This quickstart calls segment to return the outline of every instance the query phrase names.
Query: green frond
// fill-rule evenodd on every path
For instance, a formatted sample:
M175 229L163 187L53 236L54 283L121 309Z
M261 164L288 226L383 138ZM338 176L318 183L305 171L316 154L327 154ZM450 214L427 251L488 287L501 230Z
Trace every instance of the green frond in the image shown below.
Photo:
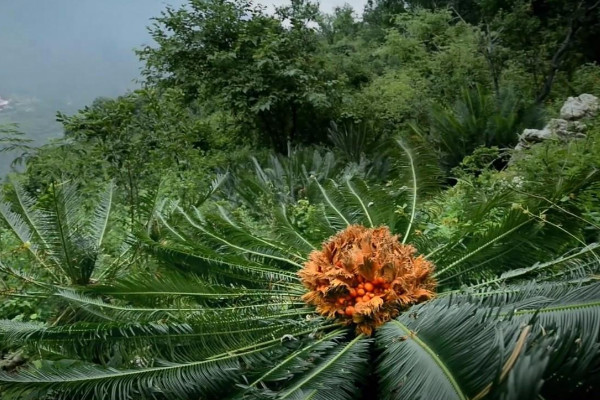
M542 393L552 393L553 389L563 390L569 388L584 387L597 384L600 377L600 372L597 367L600 363L600 283L575 288L566 294L553 300L542 306L523 305L508 314L516 320L531 324L536 332L546 340L530 344L537 349L538 353L546 355L547 363L543 376L547 383L543 387ZM518 384L515 389L523 390Z
M203 343L192 347L186 346L181 349L174 349L170 354L171 361L156 358L148 359L139 353L130 368L125 369L81 363L73 363L68 370L57 368L53 362L44 362L40 368L26 370L18 374L0 373L0 380L6 393L15 394L27 393L42 398L64 399L93 397L101 398L110 394L113 398L150 397L154 394L161 393L174 398L189 398L189 396L222 395L235 389L234 382L241 382L242 372L250 366L258 370L270 367L272 358L284 357L292 351L280 345L290 337L306 335L331 327L331 325L317 326L306 329L306 324L284 330L272 329L270 333L262 335L262 339L256 340L256 336L251 340L234 344L226 341L221 344L227 351L216 353L214 344L218 342L218 336L212 332L217 342L207 346ZM189 332L189 325L171 331L174 339ZM147 334L153 329L157 329L158 335L168 333L163 326L152 326L150 331L147 327L141 331ZM120 329L117 334L131 335L136 329ZM212 355L198 358L200 350L212 351ZM252 331L240 331L244 337L252 338ZM230 332L219 335L226 338L233 336L237 332ZM32 327L26 326L21 330L30 331ZM162 354L150 352L150 356ZM113 337L105 336L110 341ZM158 348L151 348L155 352Z
M245 320L228 321L215 318L215 322L192 320L185 323L169 322L159 319L149 322L108 321L104 322L79 322L66 326L56 326L52 327L36 324L11 321L0 321L0 331L3 341L18 345L40 354L60 355L64 358L73 358L108 365L119 365L118 360L130 360L142 356L148 359L190 360L207 358L234 348L254 345L265 340L270 340L278 335L293 334L311 329L318 330L323 325L322 321L307 322L299 319Z
M468 235L451 244L444 247L430 258L437 267L435 274L442 289L466 283L476 284L475 280L499 280L515 278L521 274L532 273L536 271L541 272L545 269L551 273L551 267L562 262L551 257L574 246L566 247L564 243L570 243L574 241L570 234L561 229L557 229L553 224L542 222L516 210L511 212L497 225L481 234ZM597 257L594 248L590 247L584 252L589 253L590 257Z
M404 211L407 217L407 225L402 233L402 242L405 243L412 237L410 235L417 216L417 212L418 204L422 202L432 193L439 189L439 178L441 175L436 163L432 162L432 155L422 147L405 139L397 138L396 143L400 153L396 161L398 164L400 173L397 184L402 185L401 187L407 194L407 203Z
M76 185L72 183L53 184L50 189L50 195L47 207L42 207L15 181L13 185L17 201L9 203L5 201L0 202L0 213L7 222L16 236L22 241L23 245L33 255L36 262L51 275L55 282L77 284L87 284L98 264L102 243L108 228L108 220L113 199L113 190L112 183L101 196L91 214L84 211L84 200L77 192Z
M297 276L290 272L267 266L246 259L240 256L220 254L212 249L200 246L200 244L189 241L185 241L185 247L179 242L172 242L168 241L158 243L147 237L139 235L139 239L144 249L149 253L183 271L190 271L204 278L215 282L241 284L252 284L259 287L269 285L300 288Z
M396 211L398 206L405 200L403 191L393 191L374 182L368 182L359 176L345 175L340 178L340 183L330 180L322 184L314 180L309 188L308 196L312 204L323 204L325 211L324 215L334 232L343 229L349 225L356 224L372 227L385 225L397 230L401 219Z
M289 243L295 248L296 248L304 254L307 254L316 249L321 243L317 243L312 241L301 233L300 230L295 227L289 217L287 207L283 204L279 207L274 209L273 212L274 223L277 227L277 232L282 241Z
M303 343L302 347L277 363L267 371L263 373L248 385L243 388L247 390L261 392L253 388L258 388L261 383L268 382L276 382L290 379L296 375L307 370L313 364L308 360L317 357L321 357L325 351L335 346L337 341L342 339L348 333L343 329L338 329L321 337L320 339L316 339Z
M353 200L359 205L365 216L368 222L369 223L365 225L369 227L374 227L376 226L374 222L376 214L372 215L373 213L369 211L370 203L366 203L366 198L365 194L367 193L368 189L363 181L357 184L352 183L348 176L345 180L346 186L352 196Z
M470 285L471 290L483 287L492 287L497 285L501 285L519 280L536 278L539 281L555 280L559 277L572 280L583 279L588 279L592 274L600 269L600 261L596 253L600 245L596 243L593 243L580 249L573 249L566 254L544 262L537 262L531 266L527 267L511 269L494 278L488 279L478 283Z
M305 303L297 299L281 299L270 302L263 302L257 301L250 303L246 301L241 304L235 303L211 307L205 307L192 303L168 304L152 307L125 304L116 301L106 302L99 298L88 296L73 290L62 290L55 293L56 297L73 305L80 311L86 311L92 315L97 316L103 313L111 320L130 321L149 321L166 318L172 320L188 321L193 319L210 321L212 319L234 320L246 317L262 316L266 317L277 318L278 313L285 313L305 306Z
M28 271L24 271L13 268L4 264L0 260L0 272L9 276L15 278L25 284L34 286L43 290L45 295L54 291L55 289L60 288L60 286L52 283L48 283L39 279L39 277L32 274ZM9 289L6 293L2 293L2 295L13 295L17 294L15 290Z
M44 212L36 208L36 202L34 198L29 195L17 180L12 180L11 183L14 190L17 201L19 207L19 211L22 216L27 222L36 235L36 241L42 241L42 248L49 248L45 241L44 237L41 232L45 217Z
M98 203L93 212L93 217L87 229L89 237L96 248L100 248L103 242L108 227L109 217L113 202L114 183L112 181L100 196Z
M290 291L275 287L260 289L247 288L242 285L227 285L208 282L191 273L183 274L166 270L160 270L153 275L145 274L138 274L130 275L125 278L119 279L110 285L94 285L86 287L86 291L101 294L105 294L118 298L122 298L151 304L158 300L163 301L171 299L186 299L203 304L233 300L246 301L255 300L266 301L292 297Z
M308 185L311 179L316 179L321 182L339 175L345 164L331 152L317 149L297 149L288 157L271 155L263 166L253 157L251 168L241 168L233 173L227 193L228 200L237 197L245 203L252 206L258 198L273 198L277 203L291 204L301 198L301 193Z
M326 208L332 212L325 214L331 226L337 231L344 229L350 225L357 217L357 211L353 208L348 207L351 211L351 215L347 215L345 209L347 205L344 200L342 194L336 186L335 182L331 180L327 182L326 187L315 179L312 183L316 190L313 189L315 193L320 193L320 196ZM315 195L310 196L315 198Z
M246 241L255 248L263 247L272 251L277 252L294 260L302 260L306 257L294 247L295 239L291 244L277 239L277 237L272 238L260 232L253 232L255 229L242 219L234 217L230 212L219 206L219 214L213 216L209 219L203 218L204 221L208 220L213 227L219 227L222 234L238 242L242 242Z
M277 248L271 244L265 245L265 241L255 237L248 232L237 228L226 221L211 218L209 222L214 222L211 228L201 220L205 219L196 208L194 217L180 209L178 209L189 225L207 241L214 243L215 247L224 247L235 253L248 254L261 260L265 259L274 261L280 264L288 264L296 269L301 267L301 260L296 261L286 254L282 254Z
M125 369L118 369L79 363L71 363L68 368L61 367L59 363L45 363L41 368L25 370L15 375L0 371L0 379L3 383L4 393L19 396L26 394L43 400L43 398L65 400L76 398L113 398L152 397L160 393L173 398L183 398L222 395L231 390L231 383L239 379L244 365L260 365L266 363L267 351L279 345L278 340L270 344L237 353L233 351L210 359L185 363L159 362L155 366Z
M77 195L75 185L71 183L63 183L51 185L51 211L48 215L48 223L44 233L52 247L52 255L56 258L56 263L74 283L85 283L91 275L95 261L89 262L91 244L79 239L77 245L73 241L78 239L78 232L82 230L84 225L83 214L80 210L81 203ZM77 263L78 256L86 257L85 267L81 269Z
M415 219L417 204L418 193L417 170L414 157L409 147L399 140L398 144L402 149L405 152L410 170L411 182L411 187L408 189L411 194L411 203L409 207L410 212L409 222L405 233L403 237L402 243L405 243L409 236L413 224Z
M544 389L560 382L591 384L597 374L589 370L600 361L600 284L581 286L563 283L537 284L533 282L473 294L447 296L413 308L381 328L377 335L377 343L383 351L378 365L383 398L481 398L494 389L495 396L534 387L534 397L514 397L519 398L535 398L545 380ZM525 365L537 372L522 374Z
M211 182L209 189L195 202L195 206L198 207L206 202L210 199L225 185L227 181L230 177L229 173L221 173L216 175L214 179Z
M288 383L278 394L277 399L313 398L318 399L351 399L356 397L364 373L368 366L368 352L371 341L358 334L356 337L347 343L343 342L338 344L327 351L327 355L319 361L312 363L311 368L302 375Z
M590 312L590 315L600 318L598 311L600 308L600 283L593 283L593 284L576 287L571 290L562 296L557 296L542 307L536 306L522 306L513 312L515 316L519 316L536 315L540 322L548 324L555 318L560 318L566 315L570 318L578 318L580 313L586 313ZM592 325L600 329L600 324ZM556 326L564 326L557 322ZM569 324L565 326L573 326Z
M401 228L401 224L406 222L397 211L399 206L403 203L405 199L403 190L395 190L390 187L383 186L374 182L370 182L358 177L353 178L347 177L344 180L350 194L345 195L348 203L353 204L355 208L363 211L364 215L363 219L367 218L368 224L364 223L362 225L376 227L385 225L397 233Z
M364 124L345 124L340 127L336 124L333 121L328 131L328 137L334 145L336 150L341 152L345 156L348 161L360 163L362 158L366 156L371 158L385 151L385 140L381 140L382 136L381 131L376 129L372 124L362 123Z
M536 256L543 252L539 248L555 244L549 240L544 246L539 233L540 225L535 223L533 219L518 211L511 211L499 224L479 235L468 235L445 247L430 258L438 266L435 275L441 286L454 285L469 281L469 276L482 278L490 274L526 266L536 261Z
M0 213L5 221L22 244L38 263L50 273L54 273L52 266L44 259L43 252L45 248L40 246L35 240L34 232L31 229L28 223L18 214L11 209L11 205L8 202L0 201Z
M450 306L430 304L412 313L406 313L383 326L377 333L376 342L382 353L378 361L377 370L380 377L380 396L384 399L417 398L440 399L466 399L475 395L497 376L499 367L508 356L510 351L507 347L516 340L517 328L501 339L493 324L482 324L485 314L474 305Z

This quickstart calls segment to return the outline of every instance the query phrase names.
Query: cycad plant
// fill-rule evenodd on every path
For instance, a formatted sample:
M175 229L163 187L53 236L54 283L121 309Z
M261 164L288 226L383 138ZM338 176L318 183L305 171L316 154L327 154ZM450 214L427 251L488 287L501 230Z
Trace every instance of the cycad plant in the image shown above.
M20 347L33 358L28 368L0 375L3 398L20 399L533 399L591 395L597 389L600 361L600 285L596 280L600 264L595 245L581 242L580 230L587 225L566 202L557 203L563 196L577 196L597 181L592 166L588 172L561 177L553 187L522 181L517 192L509 182L489 196L480 196L464 206L464 217L470 221L457 234L427 237L426 227L435 221L435 170L417 148L398 140L394 173L385 179L366 178L359 168L342 168L335 176L307 174L296 184L286 185L287 174L263 174L236 180L239 197L230 191L231 202L220 201L185 210L174 201L165 202L157 217L158 229L151 235L142 230L136 240L160 262L109 284L65 287L56 285L52 296L74 309L72 320L52 325L3 321L0 326L4 343ZM297 162L293 159L280 161L284 172ZM266 200L251 199L253 191ZM301 200L288 196L291 189Z
M51 283L67 285L88 285L95 271L98 276L114 272L117 263L100 271L96 268L102 263L102 250L108 229L109 217L113 202L113 185L109 184L99 195L86 198L77 190L77 185L72 182L52 183L44 199L35 199L15 180L12 185L12 196L0 196L0 216L21 244L21 249L29 254L33 262L27 271L33 276L42 276ZM9 265L0 264L1 271L24 278L16 269Z
M482 146L514 147L518 141L518 135L524 128L539 127L543 124L543 117L541 108L536 105L525 105L513 90L504 90L496 96L480 86L471 89L463 88L460 97L450 110L439 107L433 107L431 114L432 139L436 141L441 153L441 159L444 166L450 169L458 165L464 157L472 153L477 147Z

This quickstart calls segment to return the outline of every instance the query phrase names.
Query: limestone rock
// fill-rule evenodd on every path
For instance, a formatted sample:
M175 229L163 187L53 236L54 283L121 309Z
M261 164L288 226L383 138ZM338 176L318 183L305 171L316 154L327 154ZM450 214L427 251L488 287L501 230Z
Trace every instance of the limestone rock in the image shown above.
M543 129L525 129L519 138L519 142L515 148L517 151L527 147L532 144L542 142L549 139L560 140L568 140L585 137L586 125L579 120L596 116L600 110L600 102L598 98L590 94L581 94L580 96L568 98L563 105L560 112L560 118L550 120Z
M558 137L564 139L578 138L585 137L584 133L586 126L582 123L578 121L569 121L562 119L551 119L546 126L545 129L550 131L552 136Z
M545 128L541 129L525 129L520 137L520 142L534 143L541 142L548 139L552 138L552 132L548 129Z
M600 109L600 104L599 100L596 96L589 94L582 94L577 97L569 97L560 110L560 118L567 120L577 120L586 117L592 117L596 115Z

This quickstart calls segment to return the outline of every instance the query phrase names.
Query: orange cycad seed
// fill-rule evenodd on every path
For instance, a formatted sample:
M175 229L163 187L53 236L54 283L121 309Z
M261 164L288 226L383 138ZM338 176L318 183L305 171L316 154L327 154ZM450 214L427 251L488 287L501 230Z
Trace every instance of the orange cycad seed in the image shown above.
M369 228L353 224L324 243L322 249L313 251L299 274L308 291L303 297L303 301L316 306L316 311L330 318L340 318L349 323L355 323L358 330L370 336L374 328L397 316L401 310L413 304L428 300L434 296L435 282L432 277L433 265L422 256L415 257L416 250L413 246L400 243L396 235L392 235L387 227Z

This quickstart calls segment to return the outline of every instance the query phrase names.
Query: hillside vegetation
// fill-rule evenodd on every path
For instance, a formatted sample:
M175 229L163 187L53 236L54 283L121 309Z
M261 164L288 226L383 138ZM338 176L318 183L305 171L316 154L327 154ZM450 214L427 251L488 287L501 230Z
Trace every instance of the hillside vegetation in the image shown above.
M0 150L18 151L23 172L13 172L2 187L0 202L0 398L5 399L555 399L600 397L600 110L600 1L487 0L483 1L369 1L360 18L348 5L324 15L314 3L296 0L272 13L246 0L190 0L183 8L167 8L148 27L156 44L136 50L144 65L144 87L116 98L100 98L73 115L58 113L65 137L35 149L15 126L1 128Z

